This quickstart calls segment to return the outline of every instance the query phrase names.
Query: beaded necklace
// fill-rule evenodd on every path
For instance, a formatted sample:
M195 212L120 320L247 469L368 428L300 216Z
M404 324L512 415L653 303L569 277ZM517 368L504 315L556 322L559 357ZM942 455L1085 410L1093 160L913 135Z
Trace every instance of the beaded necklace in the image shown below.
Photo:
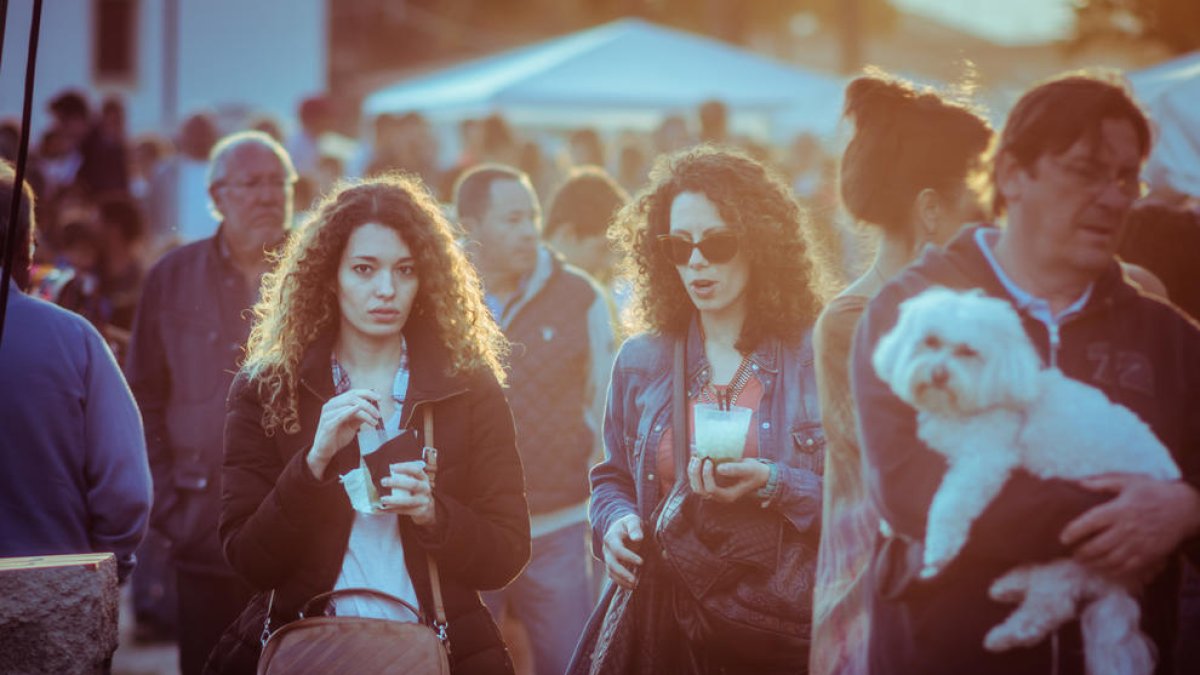
M698 397L699 402L717 404L726 407L733 404L748 383L752 375L749 357L744 355L729 384L722 386L715 385L710 381L703 386Z

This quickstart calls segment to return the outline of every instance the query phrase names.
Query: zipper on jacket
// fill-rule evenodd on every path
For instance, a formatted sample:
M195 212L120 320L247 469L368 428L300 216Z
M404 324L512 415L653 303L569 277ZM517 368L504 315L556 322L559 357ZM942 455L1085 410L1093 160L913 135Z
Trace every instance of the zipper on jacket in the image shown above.
M1058 322L1053 321L1048 325L1049 341L1049 368L1057 368L1057 356L1060 345L1061 347L1060 326Z

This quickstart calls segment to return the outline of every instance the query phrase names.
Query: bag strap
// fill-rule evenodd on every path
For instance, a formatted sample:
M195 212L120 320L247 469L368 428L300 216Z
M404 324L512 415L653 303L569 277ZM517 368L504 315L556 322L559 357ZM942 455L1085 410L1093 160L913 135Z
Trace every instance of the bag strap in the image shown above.
M441 587L438 567L434 556L426 553L435 615L434 628L437 635L449 654L450 648L447 631L448 623L446 617ZM428 404L423 408L424 442L423 454L426 464L426 471L429 477L431 492L436 483L436 479L438 459L434 438L434 428L432 404Z
M269 595L267 608L262 631L260 635L260 643L264 648L271 635L271 618L276 591L272 589Z
M672 418L673 449L675 472L675 480L677 484L687 480L686 475L688 456L688 446L689 428L687 414L687 399L685 382L686 370L685 338L675 338L673 377Z

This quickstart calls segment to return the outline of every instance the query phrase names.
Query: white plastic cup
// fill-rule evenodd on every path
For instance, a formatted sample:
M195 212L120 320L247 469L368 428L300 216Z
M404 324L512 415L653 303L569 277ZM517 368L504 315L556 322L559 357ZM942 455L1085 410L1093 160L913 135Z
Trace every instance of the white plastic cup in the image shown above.
M694 405L695 425L694 443L697 456L710 458L716 463L743 459L748 430L754 409L734 405L729 410L721 410L716 404L706 404Z

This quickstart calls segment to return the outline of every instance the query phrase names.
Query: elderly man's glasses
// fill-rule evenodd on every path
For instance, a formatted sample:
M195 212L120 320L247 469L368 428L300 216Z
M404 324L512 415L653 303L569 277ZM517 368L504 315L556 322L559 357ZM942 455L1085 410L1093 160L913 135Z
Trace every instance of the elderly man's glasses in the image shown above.
M1102 192L1114 183L1122 194L1132 198L1144 197L1149 189L1136 172L1111 171L1102 164L1078 160L1058 161L1061 169L1076 183L1086 190L1096 193Z
M660 235L657 240L662 254L676 266L687 265L694 249L699 249L701 254L709 263L718 264L729 262L737 255L739 247L739 237L737 232L727 229L709 233L697 243L681 235Z
M214 186L220 188L227 188L246 192L253 191L269 190L273 191L289 189L294 187L295 180L291 178L281 177L262 177L247 181L220 181Z

